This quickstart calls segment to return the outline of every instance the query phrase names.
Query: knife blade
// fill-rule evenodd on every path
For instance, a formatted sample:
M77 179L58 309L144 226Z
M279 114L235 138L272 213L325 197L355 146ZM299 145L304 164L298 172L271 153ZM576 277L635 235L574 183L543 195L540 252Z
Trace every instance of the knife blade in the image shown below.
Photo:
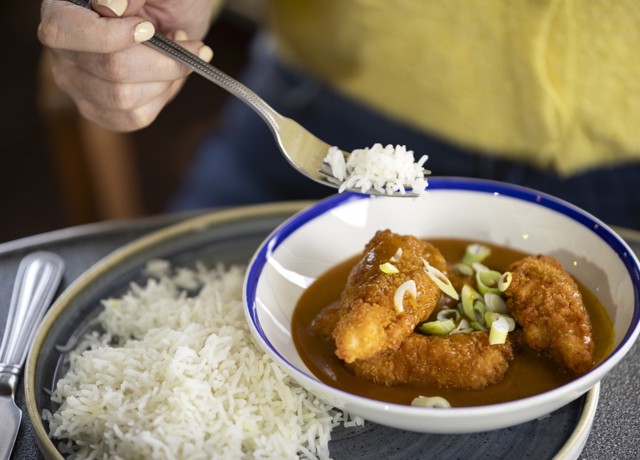
M22 412L16 405L12 397L6 397L6 395L0 395L0 412L2 419L2 423L3 427L0 431L0 458L9 459L13 447L17 436L22 416Z
M22 416L22 412L15 402L15 396L19 377L31 343L60 283L64 269L64 262L58 255L49 252L39 251L26 256L20 263L14 284L8 316L0 347L0 418L2 425L0 429L0 459L9 459L18 434Z

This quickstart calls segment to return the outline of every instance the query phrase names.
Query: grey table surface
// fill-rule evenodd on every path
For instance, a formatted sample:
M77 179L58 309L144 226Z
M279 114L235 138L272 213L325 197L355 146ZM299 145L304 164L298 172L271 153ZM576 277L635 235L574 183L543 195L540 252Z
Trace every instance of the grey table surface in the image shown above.
M70 228L0 244L0 322L0 331L4 329L8 312L9 301L18 265L22 257L35 250L49 250L58 254L65 260L66 270L59 293L83 272L116 249L154 230L176 223L194 215L189 214L168 215L125 221L113 221ZM637 342L620 364L602 380L598 406L592 430L580 458L597 460L606 459L640 459L640 350ZM23 389L21 385L16 399L24 414L12 459L42 459L36 443L36 439L26 412ZM640 232L624 229L616 229L636 253L640 255Z

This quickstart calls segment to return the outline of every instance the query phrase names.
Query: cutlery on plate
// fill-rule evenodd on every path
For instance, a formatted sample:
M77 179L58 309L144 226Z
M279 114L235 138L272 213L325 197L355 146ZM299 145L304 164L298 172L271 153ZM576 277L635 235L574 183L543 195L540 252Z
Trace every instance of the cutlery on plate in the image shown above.
M64 262L58 255L49 252L39 251L27 255L20 263L14 284L7 320L0 347L0 419L2 423L0 430L0 459L9 459L19 430L22 412L15 402L15 396L20 373L36 331L49 306L58 287L64 270Z
M182 47L162 34L155 33L153 37L144 43L192 69L196 73L211 81L240 99L255 111L269 127L278 145L281 152L292 166L302 174L324 185L339 189L342 182L334 176L329 165L323 161L331 146L314 135L293 120L280 114L255 93L241 83ZM369 189L366 193L372 195L413 197L419 194L411 190L411 186L405 184L405 191L396 191L392 193L380 192L373 188ZM90 8L90 0L67 0L77 5ZM362 193L359 187L346 188L346 190ZM342 151L345 158L350 154Z

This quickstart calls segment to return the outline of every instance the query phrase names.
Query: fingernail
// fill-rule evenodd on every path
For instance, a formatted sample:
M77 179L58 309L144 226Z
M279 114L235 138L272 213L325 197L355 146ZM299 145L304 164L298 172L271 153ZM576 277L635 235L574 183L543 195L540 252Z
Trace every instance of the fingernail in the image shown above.
M123 15L128 5L128 0L98 0L97 5L106 7L113 12L119 17Z
M174 36L174 40L177 41L184 41L188 40L188 36L186 32L183 30L179 29L175 31Z
M213 57L213 52L212 50L209 46L205 45L199 49L198 53L198 57L203 60L207 62L211 61Z
M137 42L142 42L150 39L155 33L155 29L152 23L147 21L139 23L135 28L134 31L134 40Z

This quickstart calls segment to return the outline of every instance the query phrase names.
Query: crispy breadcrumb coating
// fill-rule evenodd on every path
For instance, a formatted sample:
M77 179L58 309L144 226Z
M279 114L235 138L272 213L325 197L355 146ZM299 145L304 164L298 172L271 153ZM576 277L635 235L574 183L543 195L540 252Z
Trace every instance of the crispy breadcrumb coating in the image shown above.
M509 268L513 275L513 279L505 294L508 312L523 329L524 341L532 349L546 353L555 361L567 369L577 374L585 373L594 366L594 344L590 319L576 282L556 259L550 256L539 255L524 258L512 264Z
M505 344L491 345L488 340L488 332L481 331L472 333L454 334L443 336L427 336L417 333L411 334L401 345L399 349L368 360L358 360L346 366L358 377L380 384L389 386L406 383L435 385L441 388L451 388L475 390L481 389L501 381L508 369L510 361L513 357L513 351L509 339Z
M405 338L409 336L420 321L426 320L440 299L441 291L425 272L422 258L441 271L446 272L446 263L444 258L436 247L416 237L396 234L388 230L380 231L367 243L361 259L351 271L340 301L339 318L333 332L336 348L336 355L349 364L358 359L368 359L389 351L396 350ZM404 296L403 311L399 312L394 305L393 298L398 287L408 280L414 280L418 292L416 298L409 294ZM392 260L399 273L388 274L382 271L380 265ZM403 254L395 260L399 248Z

